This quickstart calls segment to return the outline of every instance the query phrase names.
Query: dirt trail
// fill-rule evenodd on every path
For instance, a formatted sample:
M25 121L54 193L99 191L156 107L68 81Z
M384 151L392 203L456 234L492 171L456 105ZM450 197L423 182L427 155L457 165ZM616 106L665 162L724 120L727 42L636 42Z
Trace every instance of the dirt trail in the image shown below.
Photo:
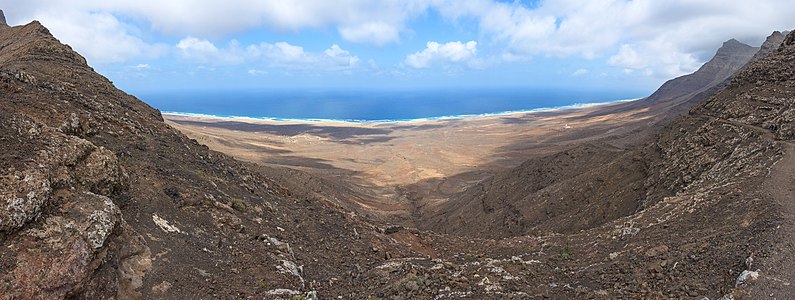
M778 232L779 242L772 250L771 259L762 266L752 264L751 269L762 268L760 272L762 276L756 288L751 290L751 298L758 299L766 298L771 299L795 299L795 282L791 282L795 275L795 236L795 143L789 142L783 142L785 147L785 156L774 166L764 189L770 192L783 217L782 224L777 228Z

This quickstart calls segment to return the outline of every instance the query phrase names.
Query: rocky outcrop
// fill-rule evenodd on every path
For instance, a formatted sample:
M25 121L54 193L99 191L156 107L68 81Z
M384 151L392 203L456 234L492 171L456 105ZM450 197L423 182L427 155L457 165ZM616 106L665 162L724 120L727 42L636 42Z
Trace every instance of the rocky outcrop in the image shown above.
M62 298L83 292L92 274L98 270L109 256L117 255L109 245L114 237L123 233L120 208L111 199L121 200L127 188L127 176L114 154L83 139L66 135L20 114L11 114L0 111L0 130L2 138L2 176L0 180L0 234L6 246L1 257L4 272L0 276L0 294L10 298ZM119 276L109 276L106 280L114 280ZM116 295L115 292L101 296Z
M4 26L7 25L6 19L4 14L2 10L0 10L0 26Z
M61 134L46 126L41 125L21 115L3 115L7 133L3 139L12 140L19 146L7 149L6 156L12 163L2 181L0 189L5 205L4 209L0 210L0 230L7 233L15 231L36 218L47 206L51 205L56 192L77 189L106 197L118 195L125 189L125 175L114 154L106 149L97 147L85 140ZM27 164L18 164L19 160L13 157L21 155L21 151L31 153ZM20 149L23 145L31 145L31 149Z

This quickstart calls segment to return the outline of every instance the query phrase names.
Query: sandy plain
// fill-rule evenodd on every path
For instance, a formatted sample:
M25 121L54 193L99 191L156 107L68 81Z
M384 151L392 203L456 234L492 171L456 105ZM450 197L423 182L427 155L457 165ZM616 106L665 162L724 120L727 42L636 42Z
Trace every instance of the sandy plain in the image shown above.
M624 103L593 105L576 108L449 119L380 123L285 121L170 114L163 115L170 125L213 149L244 160L266 165L287 167L297 169L357 187L363 196L355 200L362 209L384 216L410 219L411 214L418 215L444 201L449 195L458 192L497 171L515 166L528 159L556 152L586 142L606 142L619 146L632 142L628 133L646 129L653 118L645 109L615 109L628 105Z

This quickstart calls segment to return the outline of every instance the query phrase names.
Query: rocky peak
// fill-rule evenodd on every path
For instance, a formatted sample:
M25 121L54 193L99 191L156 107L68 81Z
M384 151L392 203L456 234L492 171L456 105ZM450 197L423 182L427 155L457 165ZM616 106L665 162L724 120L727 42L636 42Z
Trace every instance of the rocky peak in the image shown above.
M2 10L0 8L0 25L7 25L6 19Z
M722 45L717 51L715 56L716 58L727 57L735 57L740 56L744 58L749 58L759 49L751 46L734 39L730 39L722 44Z
M655 92L648 99L653 103L664 101L672 101L672 103L681 103L688 102L694 96L709 90L718 85L729 78L744 66L754 56L758 49L738 41L735 39L730 39L722 44L712 59L706 63L694 73L682 76L668 81Z
M783 31L785 32L778 31L774 31L771 35L767 37L765 41L760 48L764 49L768 49L775 48L780 45L783 41L785 37L789 32L790 31Z
M8 30L0 31L0 46L5 50L0 53L0 62L4 62L8 63L15 62L29 65L33 63L39 64L54 60L69 62L68 68L72 69L76 67L87 67L87 62L84 58L67 45L63 44L51 34L51 32L38 21L33 21L23 26L16 26ZM65 65L56 64L47 68L34 68L51 72L52 68L65 67Z
M766 129L774 133L777 139L795 139L795 123L791 116L795 115L795 106L792 101L792 87L795 80L795 67L792 63L795 57L795 32L789 32L776 51L772 51L768 54L753 61L734 77L732 84L736 89L731 92L736 93L736 97L714 97L705 103L702 108L695 111L719 118L740 122ZM775 32L772 37L776 36Z
M752 60L753 61L766 56L777 49L783 42L785 37L789 32L787 31L782 32L778 31L774 31L770 36L768 36L761 46L759 50Z
M776 51L769 51L768 55L764 55L754 60L754 63L747 66L739 73L733 79L734 84L739 85L751 83L757 85L773 82L779 82L795 80L795 73L790 63L795 55L795 31L791 31L784 36L780 44L776 47L772 43L776 41L771 37L769 45Z
M729 40L724 42L720 48L718 49L717 53L727 52L732 53L737 51L738 50L747 49L752 47L733 38Z
M791 48L792 45L795 44L795 31L791 32L785 37L783 42L779 48L779 51L783 51L786 48Z

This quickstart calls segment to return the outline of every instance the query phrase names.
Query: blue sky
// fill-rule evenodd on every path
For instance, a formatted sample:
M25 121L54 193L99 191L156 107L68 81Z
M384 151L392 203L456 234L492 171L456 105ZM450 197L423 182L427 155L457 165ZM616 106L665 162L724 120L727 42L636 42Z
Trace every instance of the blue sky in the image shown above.
M734 38L757 47L773 30L795 29L795 1L621 0L500 1L488 0L338 0L202 1L94 0L74 1L44 0L0 0L0 4L10 24L17 25L39 19L57 37L84 55L92 66L127 91L258 88L391 88L395 89L484 87L489 88L511 87L645 91L650 92L667 79L694 71L714 54L723 41Z

